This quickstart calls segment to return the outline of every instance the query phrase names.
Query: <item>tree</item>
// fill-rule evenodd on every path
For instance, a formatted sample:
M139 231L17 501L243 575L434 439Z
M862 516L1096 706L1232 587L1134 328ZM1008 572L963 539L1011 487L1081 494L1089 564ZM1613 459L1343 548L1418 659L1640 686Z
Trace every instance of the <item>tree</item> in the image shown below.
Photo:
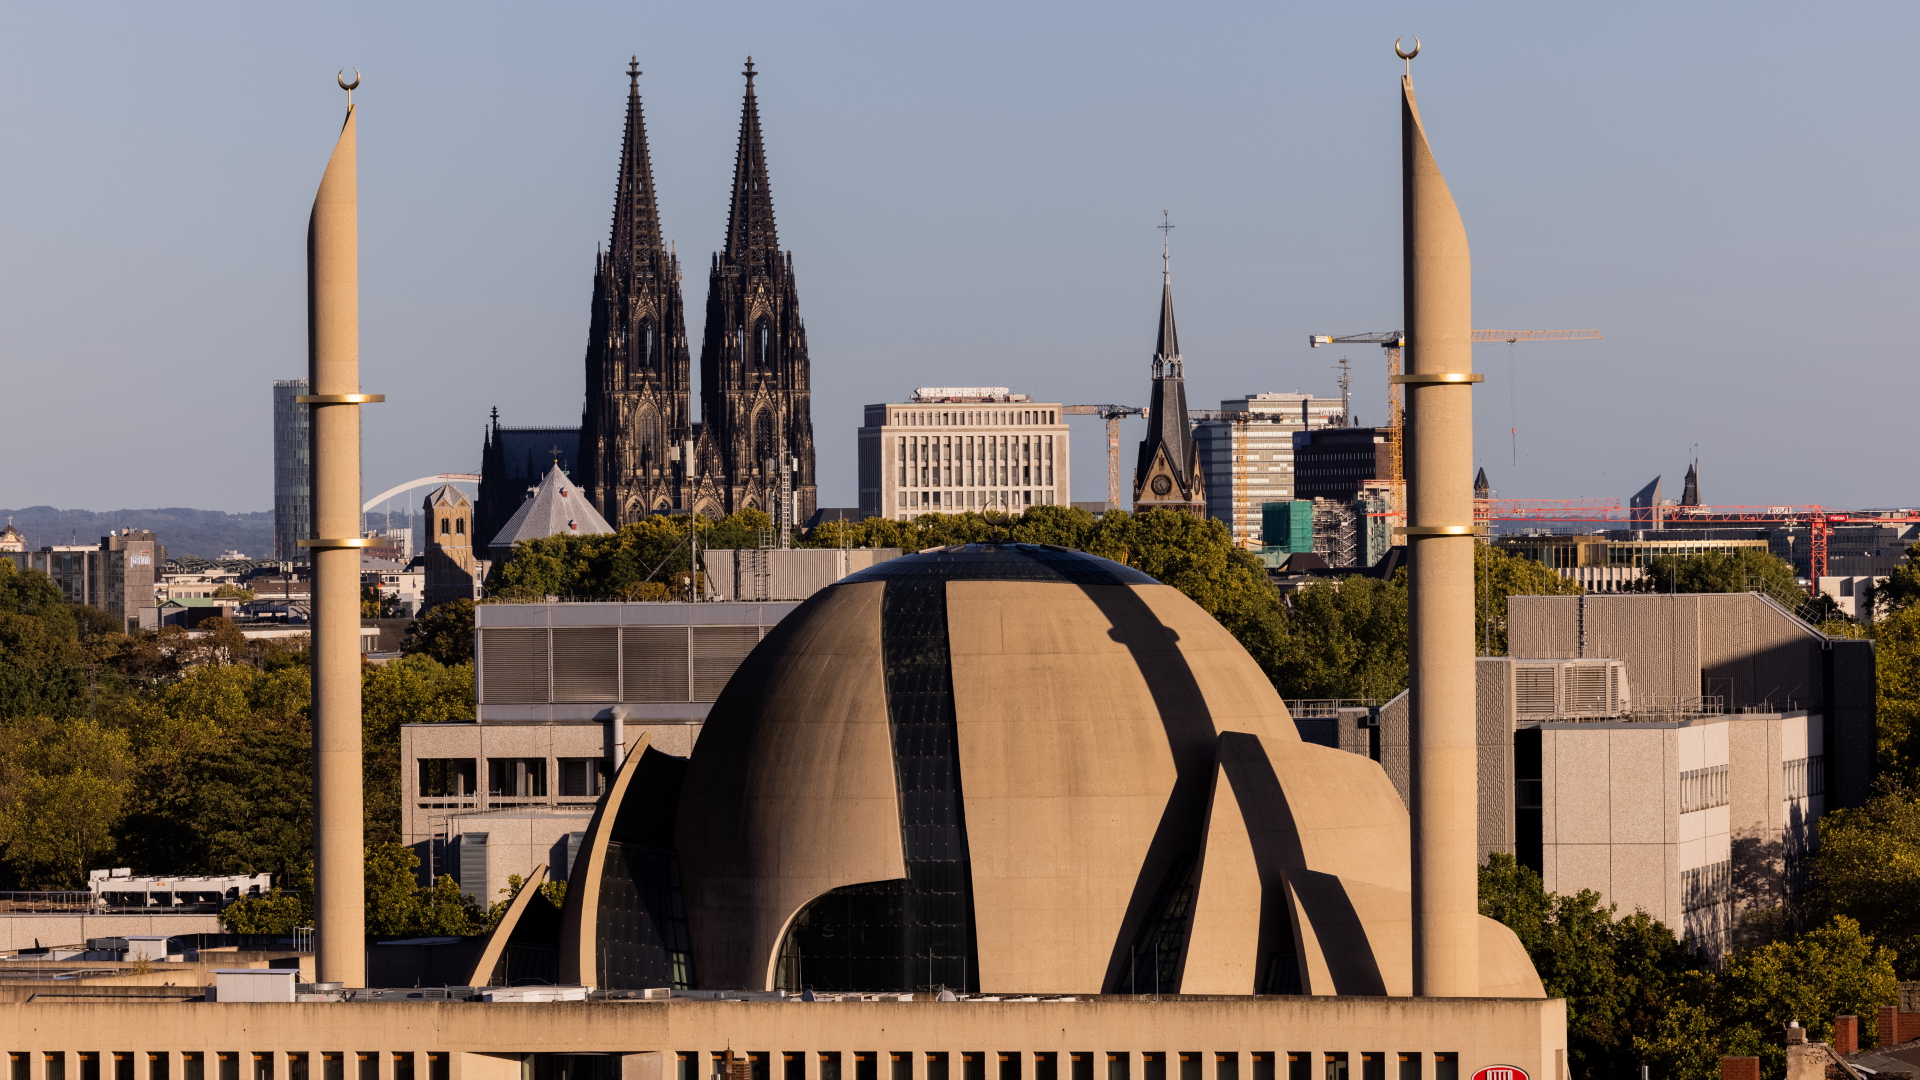
M450 935L465 936L481 932L488 924L477 903L448 875L441 875L428 887L419 887L417 878L418 858L411 849L393 842L368 847L366 875L366 922L368 934L383 936Z
M402 643L402 654L427 656L446 666L470 662L474 659L475 605L473 600L461 599L435 605L409 628Z
M1875 615L1893 614L1911 608L1920 597L1920 543L1907 548L1903 562L1895 567L1887 579L1873 589L1869 606Z
M1579 584L1536 561L1512 554L1488 544L1479 544L1475 550L1476 574L1476 639L1481 655L1502 656L1508 654L1508 599L1516 595L1576 595L1585 591Z
M369 843L399 842L401 814L399 795L401 789L400 724L474 720L474 667L470 661L446 666L425 653L398 658L384 665L364 669L362 690L365 830Z
M113 856L116 847L115 834L132 793L134 770L126 736L89 719L25 718L0 726L0 845L18 888L83 888L88 870Z
M213 598L233 599L243 602L249 602L255 600L255 595L253 591L231 584L224 584L217 587L212 594Z
M1781 1077L1785 1070L1785 1045L1779 1034L1790 1020L1799 1020L1814 1041L1831 1040L1831 1017L1851 1014L1861 1018L1863 1041L1873 1036L1879 1008L1896 1000L1897 985L1891 949L1875 945L1854 920L1837 915L1827 923L1797 938L1735 952L1721 974L1695 973L1679 986L1649 1034L1635 1034L1634 1049L1661 1075L1686 1080L1708 1080L1719 1075L1720 1056L1759 1056L1764 1076Z
M1871 627L1875 643L1876 693L1876 754L1878 771L1893 783L1909 787L1920 783L1920 748L1914 744L1920 721L1920 604L1896 608Z
M1404 572L1389 581L1357 575L1345 578L1316 581L1288 597L1287 638L1275 683L1283 697L1312 699L1343 698L1387 700L1408 686L1407 595Z
M1639 910L1616 920L1614 906L1601 907L1599 895L1587 889L1568 897L1546 892L1538 875L1505 853L1493 853L1479 872L1480 912L1512 928L1533 961L1548 995L1567 998L1570 1071L1579 1076L1629 1076L1637 1064L1638 1038L1654 1033L1675 986L1685 982L1698 964L1668 928Z
M298 927L312 925L313 915L309 896L276 889L257 897L244 898L229 905L220 912L220 921L226 932L236 934L260 934L289 935Z
M1741 548L1728 551L1707 551L1692 555L1656 555L1645 567L1644 576L1635 586L1636 591L1654 593L1718 593L1761 592L1794 609L1808 598L1799 585L1791 565L1768 552L1755 548Z
M1895 950L1899 975L1910 979L1920 975L1920 795L1905 787L1881 792L1861 807L1829 810L1819 821L1820 845L1810 858L1815 910L1856 920L1866 933Z

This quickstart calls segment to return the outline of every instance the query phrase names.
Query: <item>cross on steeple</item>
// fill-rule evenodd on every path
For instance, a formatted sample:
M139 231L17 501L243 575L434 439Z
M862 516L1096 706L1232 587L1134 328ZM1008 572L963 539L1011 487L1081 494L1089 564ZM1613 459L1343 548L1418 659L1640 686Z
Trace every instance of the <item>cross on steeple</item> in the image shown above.
M1170 280L1170 232L1173 227L1170 223L1167 211L1163 210L1163 226L1155 227L1163 232L1163 280Z

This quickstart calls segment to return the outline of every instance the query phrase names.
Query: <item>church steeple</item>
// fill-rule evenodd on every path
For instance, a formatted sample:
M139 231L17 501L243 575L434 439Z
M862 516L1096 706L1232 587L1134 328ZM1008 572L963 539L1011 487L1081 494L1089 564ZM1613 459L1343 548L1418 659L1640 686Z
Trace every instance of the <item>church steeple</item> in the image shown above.
M629 91L610 243L596 258L577 483L604 518L616 528L656 511L682 509L680 464L670 452L691 435L690 403L691 365L676 261L663 242L638 83L637 57L628 65Z
M713 463L720 475L697 496L698 504L722 513L751 507L772 513L782 497L782 459L798 460L792 476L795 524L804 524L815 503L814 454L810 414L810 374L805 327L799 315L792 256L779 248L754 80L757 74L749 57L726 239L712 263L701 364L702 425L696 459Z
M1184 365L1178 342L1170 280L1170 246L1163 237L1163 281L1158 338L1153 360L1147 436L1141 443L1134 490L1135 512L1156 508L1184 510L1199 515L1204 515L1203 479L1184 394ZM1163 221L1163 236L1173 226Z
M744 73L746 83L724 257L736 265L760 270L780 258L754 83L755 73L753 61L749 56Z
M636 57L631 59L628 71L630 86L609 256L615 274L629 284L635 274L660 270L665 262L665 252L655 195L641 99L638 90L639 70Z

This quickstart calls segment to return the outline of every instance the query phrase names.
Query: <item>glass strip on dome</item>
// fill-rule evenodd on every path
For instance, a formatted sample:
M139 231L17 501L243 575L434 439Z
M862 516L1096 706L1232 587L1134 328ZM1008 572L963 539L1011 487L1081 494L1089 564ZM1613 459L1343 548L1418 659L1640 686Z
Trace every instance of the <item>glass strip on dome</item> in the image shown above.
M779 988L878 992L978 988L971 876L959 766L944 581L937 575L888 580L882 600L881 629L887 699L898 790L907 878L840 887L815 900L795 921L782 946L777 975Z

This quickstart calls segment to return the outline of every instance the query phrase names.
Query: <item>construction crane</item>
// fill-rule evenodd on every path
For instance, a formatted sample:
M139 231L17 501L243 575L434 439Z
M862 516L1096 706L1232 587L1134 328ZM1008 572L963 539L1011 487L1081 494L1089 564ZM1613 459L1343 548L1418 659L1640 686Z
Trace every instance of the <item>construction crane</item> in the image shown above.
M1148 416L1148 411L1144 408L1111 404L1095 405L1068 405L1061 407L1064 415L1096 415L1105 420L1108 445L1108 495L1107 504L1109 509L1119 509L1121 485L1120 444L1120 420L1127 416Z
M1399 482L1404 480L1403 442L1404 410L1401 386L1393 378L1401 374L1401 354L1405 344L1404 332L1399 330L1343 336L1310 335L1310 347L1335 344L1378 344L1385 350L1388 363L1388 405L1389 481ZM1477 330L1471 332L1473 344L1494 342L1596 340L1603 336L1597 330L1537 331Z

